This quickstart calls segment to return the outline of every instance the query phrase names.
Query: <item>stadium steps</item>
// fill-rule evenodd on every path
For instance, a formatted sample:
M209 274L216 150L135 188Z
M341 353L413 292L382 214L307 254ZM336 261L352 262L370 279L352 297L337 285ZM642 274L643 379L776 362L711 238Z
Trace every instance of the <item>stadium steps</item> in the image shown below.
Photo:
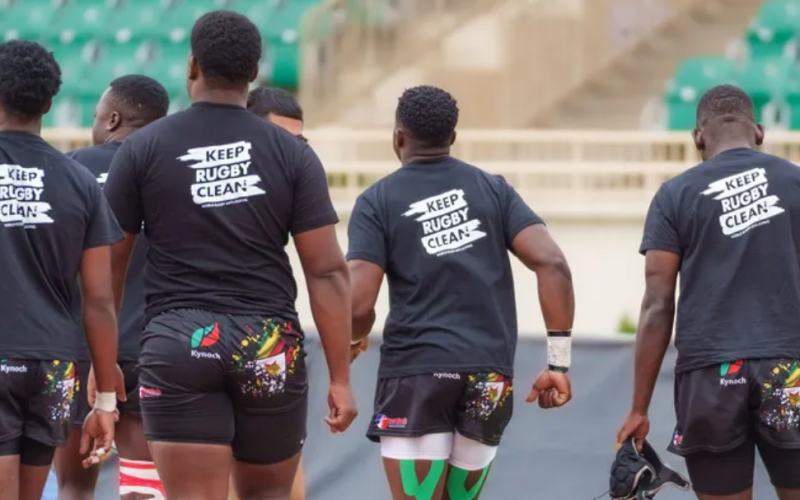
M490 12L505 2L494 0L430 0L431 6L435 3L442 6L440 11L426 11L402 23L401 27L392 32L392 37L382 38L379 32L362 34L356 45L344 43L329 57L337 62L315 84L301 74L300 97L305 109L308 122L313 126L374 124L377 110L375 103L385 102L388 96L393 110L399 91L408 86L408 82L421 83L432 83L427 77L433 56L442 51L449 37L471 20ZM321 4L317 9L330 9L347 0L329 0Z
M672 21L636 46L602 73L589 80L538 119L529 124L541 128L578 129L636 129L642 126L642 114L648 104L662 95L667 81L672 77L679 62L688 57L725 53L731 41L740 37L758 9L762 0L715 0L702 3L682 16Z

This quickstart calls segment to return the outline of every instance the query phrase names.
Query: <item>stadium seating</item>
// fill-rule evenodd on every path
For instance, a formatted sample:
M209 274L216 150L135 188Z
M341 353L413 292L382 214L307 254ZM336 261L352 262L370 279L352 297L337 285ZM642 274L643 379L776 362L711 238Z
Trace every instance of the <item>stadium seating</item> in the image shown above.
M46 116L46 126L86 126L91 125L95 103L112 78L131 73L143 73L158 79L168 90L173 99L173 109L179 109L187 105L185 86L186 59L189 53L189 36L194 21L208 11L222 8L236 11L248 16L260 29L265 45L261 78L273 85L295 90L298 83L299 43L299 23L305 11L320 0L0 0L0 40L5 41L19 38L39 41L53 50L62 67L63 86L51 113Z
M748 92L753 99L758 120L770 126L783 128L800 129L800 66L798 49L800 38L800 0L770 0L763 4L744 35L748 50L744 61L736 61L720 56L699 57L686 60L679 66L671 82L667 85L664 100L668 115L668 128L675 130L685 130L693 127L696 104L703 92L713 86L724 83L735 83Z

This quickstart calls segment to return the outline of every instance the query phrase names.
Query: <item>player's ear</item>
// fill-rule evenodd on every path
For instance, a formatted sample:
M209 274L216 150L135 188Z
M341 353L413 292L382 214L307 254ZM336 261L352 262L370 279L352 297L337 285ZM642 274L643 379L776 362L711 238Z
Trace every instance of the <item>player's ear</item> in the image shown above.
M703 151L705 148L705 143L703 135L702 130L696 128L692 130L692 134L693 140L698 151Z
M453 131L453 132L450 139L450 146L452 146L456 141L457 136L457 132L455 131Z
M756 124L756 128L755 143L757 146L761 146L763 143L765 136L765 130L762 124Z
M121 124L122 119L120 114L116 111L111 111L108 121L106 125L106 130L110 132L114 131L114 130L118 129Z
M196 59L193 55L190 55L188 60L187 73L187 79L190 81L194 81L198 79L200 75L200 71L199 66Z
M400 152L404 145L405 141L405 136L402 130L398 129L395 129L393 135L393 148L398 159L402 161Z
M52 107L53 101L51 98L46 105L44 110L43 114L45 114L49 113Z

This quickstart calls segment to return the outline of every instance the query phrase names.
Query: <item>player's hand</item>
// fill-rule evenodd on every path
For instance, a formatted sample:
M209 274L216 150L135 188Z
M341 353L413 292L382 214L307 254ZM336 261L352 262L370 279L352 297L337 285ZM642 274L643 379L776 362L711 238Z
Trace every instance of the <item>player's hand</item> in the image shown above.
M534 383L530 393L525 402L532 403L538 399L540 408L547 409L561 407L571 400L572 396L571 389L571 384L568 374L549 370L544 370L537 378Z
M634 438L634 443L637 449L640 451L644 441L650 430L650 424L648 415L644 413L632 410L617 435L617 450L627 441L632 437Z
M344 432L351 424L358 414L352 390L350 384L331 383L329 388L328 401L330 412L325 421L330 427L332 433Z
M88 468L100 463L109 457L114 439L114 434L116 418L114 413L93 409L87 416L84 422L81 438L81 444L80 451L81 455L91 452L87 458L82 463L84 468Z
M351 363L363 352L367 351L369 347L369 341L368 336L361 340L361 341L351 345L351 349L350 353L351 357Z
M127 392L126 392L124 375L119 365L116 366L115 389L117 399L123 402L127 401ZM89 376L87 382L87 394L89 406L94 407L96 399L96 380L94 375L93 366L90 370Z

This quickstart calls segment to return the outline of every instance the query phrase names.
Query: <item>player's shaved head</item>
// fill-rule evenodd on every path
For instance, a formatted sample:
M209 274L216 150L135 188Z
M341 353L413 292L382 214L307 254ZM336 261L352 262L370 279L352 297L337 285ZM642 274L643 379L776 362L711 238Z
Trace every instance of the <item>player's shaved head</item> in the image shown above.
M725 150L745 147L753 148L763 143L764 131L762 126L756 122L753 102L749 95L741 89L732 85L719 85L709 90L703 95L698 103L696 115L696 127L692 134L697 148L702 154L702 158L706 160Z
M106 96L126 112L132 121L140 122L143 126L167 115L170 103L169 96L165 88L155 79L142 75L127 75L112 81Z
M753 102L749 95L738 87L731 85L719 85L709 90L703 95L698 103L696 117L698 128L703 126L711 121L749 123L753 124L756 122Z
M167 115L170 103L169 96L166 90L158 81L143 75L126 75L111 82L109 88L105 91L97 105L92 129L93 143L97 145L115 141L121 141L133 132Z
M304 125L302 108L293 95L282 89L267 87L259 87L249 92L247 103L247 107L249 111L283 128L300 139L307 142L303 134Z

